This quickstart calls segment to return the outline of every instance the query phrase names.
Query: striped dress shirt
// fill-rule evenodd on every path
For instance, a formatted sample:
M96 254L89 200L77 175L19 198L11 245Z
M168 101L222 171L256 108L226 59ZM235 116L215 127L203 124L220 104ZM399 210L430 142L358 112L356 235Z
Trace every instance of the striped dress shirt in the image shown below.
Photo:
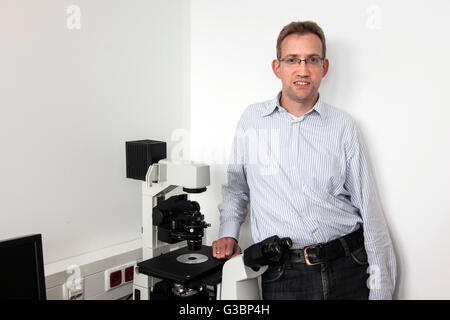
M369 299L391 299L395 287L396 271L396 260L390 236L383 214L362 136L354 120L346 113L324 102L320 97L312 109L296 120L279 104L281 92L274 99L248 106L239 120L234 139L227 171L228 183L222 187L222 201L219 206L220 216L219 237L239 238L240 228L246 217L250 203L252 239L256 243L274 235L292 238L294 250L316 244L328 242L351 233L362 226L364 231L365 246L368 256L370 278L368 282L370 292Z

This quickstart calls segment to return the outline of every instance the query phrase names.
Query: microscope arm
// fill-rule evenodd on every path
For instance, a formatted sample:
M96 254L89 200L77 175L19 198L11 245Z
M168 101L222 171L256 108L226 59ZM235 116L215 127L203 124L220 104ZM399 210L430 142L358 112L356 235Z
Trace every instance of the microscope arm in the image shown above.
M251 246L244 250L244 253L227 261L223 267L222 278L221 299L226 300L261 300L258 279L267 269L269 265L273 265L279 262L285 255L292 246L292 240L289 238L280 238L275 235Z
M247 267L244 263L244 255L241 254L229 260L224 264L222 271L221 296L220 300L261 300L258 279L267 269L268 265L256 268Z

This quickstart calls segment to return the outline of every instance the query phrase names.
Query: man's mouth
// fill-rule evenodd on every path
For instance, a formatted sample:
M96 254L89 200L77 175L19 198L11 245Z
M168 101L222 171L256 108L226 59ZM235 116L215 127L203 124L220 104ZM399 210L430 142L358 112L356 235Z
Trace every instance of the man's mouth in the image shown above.
M306 81L296 81L292 83L297 87L302 88L304 88L310 85L310 82Z

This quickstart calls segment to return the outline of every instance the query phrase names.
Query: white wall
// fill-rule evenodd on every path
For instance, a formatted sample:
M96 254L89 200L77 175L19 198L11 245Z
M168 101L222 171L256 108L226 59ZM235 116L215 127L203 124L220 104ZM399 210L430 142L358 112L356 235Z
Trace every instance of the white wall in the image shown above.
M450 245L450 235L447 231L450 220L450 182L449 119L450 115L448 82L450 44L445 34L450 27L447 15L450 9L450 3L446 1L308 1L286 0L282 1L262 0L229 1L192 0L190 9L191 31L191 157L212 163L212 185L203 200L202 207L213 226L207 235L209 243L217 237L219 223L217 205L221 201L220 185L226 182L225 167L233 133L240 115L248 104L273 98L281 87L270 66L275 54L276 39L282 27L293 20L315 20L324 30L328 41L328 55L331 65L321 92L326 101L350 113L358 122L366 138L385 212L398 258L399 276L396 297L402 299L450 299L450 257L447 253ZM241 242L244 246L250 243L248 222L241 234Z
M399 1L324 1L316 2L257 0L234 1L210 0L93 1L81 0L49 1L1 0L0 8L0 239L35 232L44 233L44 259L48 263L135 239L140 235L141 215L140 183L125 179L124 141L151 137L169 142L169 155L176 143L169 138L181 128L190 130L190 152L182 155L211 163L212 184L207 193L195 196L212 226L207 233L209 244L217 237L221 185L226 182L225 169L234 127L247 104L273 98L281 86L269 67L275 53L276 37L283 26L294 20L316 20L327 34L331 68L321 90L325 100L352 114L361 126L366 138L399 262L398 299L450 299L449 255L450 236L447 231L450 218L449 182L450 178L448 141L450 137L447 81L450 47L445 35L450 23L446 16L450 6L446 1L417 2ZM81 8L81 30L68 30L66 9L73 3ZM251 242L248 223L243 229L240 240L243 248Z
M189 27L188 3L182 0L160 0L142 1L70 0L57 1L1 0L0 8L0 239L35 233L43 233L44 259L46 264L59 260L140 238L141 216L141 183L125 178L125 141L149 138L167 141L172 149L170 138L173 131L183 127L188 128L189 96L188 87ZM69 5L77 5L81 10L81 29L67 29L67 19L73 15L66 12Z

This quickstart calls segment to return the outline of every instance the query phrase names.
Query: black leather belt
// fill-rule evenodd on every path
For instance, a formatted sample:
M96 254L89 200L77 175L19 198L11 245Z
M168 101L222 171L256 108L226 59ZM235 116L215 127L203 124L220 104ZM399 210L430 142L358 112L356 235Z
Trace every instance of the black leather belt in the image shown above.
M310 266L318 265L341 257L350 255L350 253L363 246L364 242L363 230L361 226L357 231L327 243L309 246L302 249L289 250L289 255L284 258L288 259L290 262L295 263L300 262Z

